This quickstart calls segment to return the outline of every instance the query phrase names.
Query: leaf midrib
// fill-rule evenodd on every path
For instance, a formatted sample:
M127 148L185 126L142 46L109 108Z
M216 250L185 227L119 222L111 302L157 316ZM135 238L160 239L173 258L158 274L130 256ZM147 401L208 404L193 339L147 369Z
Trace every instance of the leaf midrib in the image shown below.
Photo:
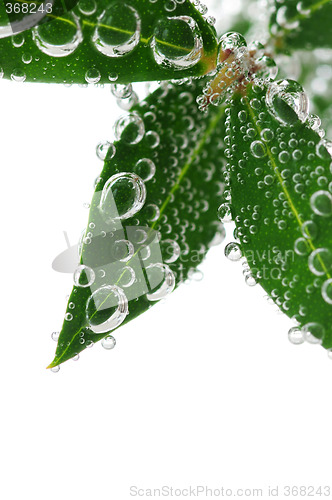
M278 167L271 150L266 142L265 144L268 155L272 163L273 169L276 175L281 188L283 191L287 199L290 206L291 210L295 217L299 226L301 232L302 230L303 222L296 208L292 198L289 192L284 183ZM255 115L248 101L246 99L246 105L252 119L252 123L261 138L262 130L255 120ZM325 264L322 260L318 254L318 259L328 279L332 278L331 277L326 268ZM311 238L306 238L306 242L307 241L312 251L317 250Z
M82 23L83 27L86 26L93 27L101 27L119 33L130 35L132 36L134 33L131 31L108 25L98 23L98 24L87 20L83 20ZM178 50L181 50L188 54L194 49L190 49L174 44L156 38L156 41L161 45ZM67 19L63 17L59 17L49 14L49 16L55 20L61 21L76 27L76 25L71 19ZM153 37L153 34L148 38L140 37L140 43L148 45Z

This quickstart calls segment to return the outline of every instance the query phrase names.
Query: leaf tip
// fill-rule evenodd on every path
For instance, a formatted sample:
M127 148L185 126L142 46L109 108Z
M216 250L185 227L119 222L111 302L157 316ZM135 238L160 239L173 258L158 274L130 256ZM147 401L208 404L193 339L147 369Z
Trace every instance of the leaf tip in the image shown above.
M55 367L56 365L57 367L57 363L54 359L46 368L46 369L50 369Z

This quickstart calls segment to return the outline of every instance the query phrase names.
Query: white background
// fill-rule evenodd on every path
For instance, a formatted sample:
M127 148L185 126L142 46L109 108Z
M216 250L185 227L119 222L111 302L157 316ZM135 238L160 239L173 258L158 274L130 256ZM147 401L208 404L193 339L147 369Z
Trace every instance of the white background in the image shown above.
M284 485L327 485L332 483L330 460L331 385L332 363L320 346L292 346L286 335L292 323L269 305L258 286L252 289L245 285L240 264L230 263L223 255L224 244L211 250L203 266L204 279L181 287L165 302L116 332L117 345L113 351L106 351L99 345L85 351L78 362L68 361L56 375L44 369L54 356L55 344L49 336L61 327L67 296L71 289L71 276L56 273L51 267L52 260L67 247L62 231L67 231L71 244L75 244L88 216L83 204L91 199L93 182L103 165L94 154L99 140L112 138L112 123L119 112L108 89L18 84L1 81L1 180L0 184L1 230L2 332L0 442L1 465L0 497L6 500L131 499L129 487L152 488L166 486L182 488L199 484L217 488L263 488L267 498L268 486L279 486L280 497Z

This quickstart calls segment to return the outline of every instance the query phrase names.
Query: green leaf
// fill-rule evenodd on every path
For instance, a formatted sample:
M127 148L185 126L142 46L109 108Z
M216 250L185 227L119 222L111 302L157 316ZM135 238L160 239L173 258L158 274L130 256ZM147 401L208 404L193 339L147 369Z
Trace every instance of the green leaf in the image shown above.
M143 313L194 273L197 266L204 258L209 247L223 238L224 228L216 216L224 186L221 181L225 161L223 153L224 119L224 107L212 108L205 115L199 112L195 101L205 82L197 80L183 85L167 84L161 87L116 124L115 130L119 140L109 150L91 205L88 225L83 237L81 260L81 272L76 273L76 283L70 297L54 360L49 367L54 367L76 355L90 345L106 337L110 331Z
M214 28L210 25L188 0L181 3L171 3L175 8L167 11L167 2L152 3L148 0L127 0L123 2L116 0L99 0L95 2L81 0L73 11L12 37L0 38L0 66L4 73L4 77L19 81L77 84L94 83L127 83L135 81L165 80L204 75L216 66L217 42Z
M295 49L306 50L310 50L321 47L332 48L332 32L331 28L332 10L332 0L288 0L282 3L278 0L275 0L275 8L270 20L270 31L274 38L275 49L280 52L289 52Z
M284 313L297 321L300 329L291 331L290 336L298 338L302 334L309 342L319 338L326 349L332 348L332 189L331 157L326 148L328 144L306 123L307 105L305 96L296 82L273 82L268 86L254 84L247 87L243 94L237 93L233 98L226 124L226 142L231 146L225 153L228 158L228 178L231 190L231 206L221 205L221 216L229 216L230 210L236 223L236 235L240 240L240 245L236 243L226 247L226 254L235 261L243 254L250 267L246 279L249 285L258 282ZM291 106L286 113L287 103ZM294 119L294 114L302 119Z

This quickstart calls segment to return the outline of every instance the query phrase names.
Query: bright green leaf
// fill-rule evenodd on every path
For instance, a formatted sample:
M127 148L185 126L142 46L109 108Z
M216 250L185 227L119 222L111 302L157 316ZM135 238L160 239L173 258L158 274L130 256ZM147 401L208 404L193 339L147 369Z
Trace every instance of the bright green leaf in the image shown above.
M226 248L226 253L233 260L238 259L242 253L251 268L246 277L248 284L259 283L284 313L298 322L302 331L292 330L290 335L301 341L302 334L310 341L320 339L326 348L332 348L332 232L331 157L319 135L305 122L307 114L306 99L297 82L273 82L267 87L259 85L248 86L243 96L239 92L234 96L226 124L226 142L231 145L226 154L229 158L228 177L231 190L231 206L222 205L221 216L228 216L230 211L236 223L236 235L241 241ZM294 121L294 114L302 118Z
M0 38L0 66L4 73L4 77L19 81L33 81L51 83L99 83L143 81L178 79L206 74L216 66L217 42L214 29L193 6L189 0L173 5L175 9L167 10L167 2L152 3L148 0L127 0L123 2L116 0L100 0L96 2L82 1L70 12L13 37Z
M209 247L222 238L225 230L216 215L223 191L222 172L225 162L223 153L224 119L224 107L212 108L205 114L199 112L195 101L204 84L198 80L184 85L166 84L117 122L114 129L120 140L110 147L91 205L88 226L83 236L81 266L76 274L76 283L70 297L54 360L49 367L54 367L73 357L91 344L104 338L116 327L126 323L148 309L194 273L197 266L204 258Z
M289 52L294 49L309 50L321 47L332 48L332 32L331 28L332 12L332 0L289 0L282 2L279 0L275 0L275 8L270 20L270 30L273 35L276 50L280 52Z

